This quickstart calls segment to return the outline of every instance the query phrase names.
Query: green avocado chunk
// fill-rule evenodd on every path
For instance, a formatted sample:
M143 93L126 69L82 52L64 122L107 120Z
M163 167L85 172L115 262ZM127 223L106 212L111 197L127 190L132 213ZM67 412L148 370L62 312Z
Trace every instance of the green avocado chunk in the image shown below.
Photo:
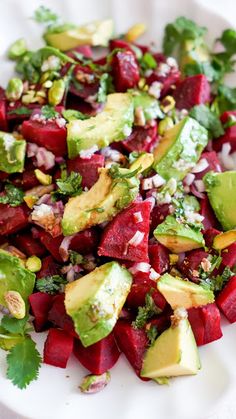
M78 196L70 198L65 207L62 222L62 228L64 236L70 235L90 227L112 219L119 212L133 201L137 195L139 190L139 180L134 176L127 178L117 178L113 179L109 174L109 169L101 168L98 180L89 191L85 192ZM119 169L121 172L126 170L128 173L127 169Z
M16 139L13 135L5 132L0 131L0 170L10 174L11 173L23 172L24 168L25 155L26 149L26 141L22 139L20 140Z
M188 251L199 248L204 246L205 242L202 234L199 230L192 228L187 224L182 223L178 222L174 216L170 215L166 217L164 222L158 225L154 232L154 237L162 244L169 249L172 253L179 253Z
M106 19L93 22L77 27L71 24L67 24L50 28L47 31L43 36L47 44L59 49L62 51L66 51L77 47L81 45L100 46L107 46L110 39L112 38L114 29L114 22L110 19Z
M174 327L172 326L163 332L156 340L153 346L148 349L144 357L143 367L141 372L141 376L153 379L160 377L170 377L188 375L196 375L201 366L198 350L192 330L189 322L187 319L183 319Z
M65 289L65 307L67 312L72 318L74 322L76 332L79 334L82 344L86 347L93 344L107 336L112 330L117 320L119 313L122 308L130 289L132 281L132 277L128 270L120 265L118 262L109 262L97 268L90 273L67 285Z
M195 165L199 159L203 150L207 144L208 140L208 134L207 130L192 118L186 117L173 127L167 130L162 138L158 143L153 152L154 154L154 162L153 167L164 179L168 180L173 177L177 180L182 180L186 175Z
M106 104L104 110L99 113L94 117L84 120L73 120L68 123L67 128L67 141L69 158L75 158L82 150L88 150L94 147L100 149L107 146L112 142L122 140L128 136L131 132L134 116L133 99L131 94L127 93L114 93L108 95Z
M221 224L224 230L230 230L236 228L236 171L227 171L222 173L218 173L210 172L205 175L203 179L206 189L210 203L214 211L217 218Z
M35 274L24 268L18 258L3 250L0 250L0 304L7 308L6 302L4 296L6 292L11 291L17 291L21 296L25 302L28 307L28 298L32 293L34 288L35 280Z
M146 92L139 91L137 90L133 90L135 91L131 91L131 92L133 96L134 109L140 108L144 111L145 120L148 121L152 119L161 118L165 117L164 116L164 115L160 108L159 103L157 100Z
M160 277L157 283L157 288L165 298L170 305L174 309L181 307L187 309L192 307L196 307L214 302L214 293L209 289L203 287L192 282L182 279L178 277L174 277L169 274L165 274Z

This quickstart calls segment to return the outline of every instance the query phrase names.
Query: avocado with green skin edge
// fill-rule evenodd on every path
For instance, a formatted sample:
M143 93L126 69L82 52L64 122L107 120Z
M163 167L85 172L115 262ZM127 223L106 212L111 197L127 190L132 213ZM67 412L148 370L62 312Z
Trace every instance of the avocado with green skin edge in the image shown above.
M181 319L175 327L172 326L163 332L156 340L153 346L147 349L144 359L141 374L142 377L150 378L155 380L159 377L170 377L188 375L196 375L201 366L198 350L196 343L189 321L186 319Z
M35 280L35 274L24 268L19 258L3 250L0 250L0 304L7 308L6 302L4 296L6 292L11 291L17 291L21 296L25 302L28 307L28 298L32 293L34 288Z
M221 224L224 230L231 230L236 228L236 171L228 171L220 173L215 173L211 171L206 174L203 179L206 189L207 194L211 205L217 218Z
M187 224L182 223L177 221L175 217L171 215L166 217L163 223L159 224L154 231L154 237L162 244L166 247L173 253L179 253L188 251L202 247L206 244L205 243L202 233L199 230L192 228Z
M141 108L143 111L146 122L147 121L158 118L164 118L164 114L161 110L159 104L159 102L153 97L146 92L135 90L130 90L129 92L131 93L133 97L134 109Z
M130 135L134 118L134 111L132 94L127 93L115 93L107 95L107 101L103 110L95 116L84 120L72 120L67 125L67 136L68 152L69 158L75 158L81 151L88 150L95 146L100 149L109 145L110 143L120 141Z
M79 335L83 346L87 347L97 342L107 336L112 330L117 320L119 313L123 306L130 289L132 281L132 277L128 270L118 263L113 261L100 266L88 274L73 282L66 285L65 292L65 307L68 315L72 317L76 331Z
M90 227L112 219L113 217L132 202L138 194L139 190L139 180L134 176L127 178L112 178L109 174L109 169L103 167L100 171L99 178L89 191L85 192L78 196L70 198L65 207L62 222L62 228L64 236L70 235ZM119 169L122 174L129 173L129 170L125 169Z
M172 308L175 309L181 307L186 309L199 306L208 304L214 302L214 293L209 289L203 287L190 281L185 280L178 277L174 277L167 273L160 277L157 283L157 287L159 291L165 298Z
M23 172L24 168L25 157L26 149L26 141L22 139L17 139L11 134L4 132L0 131L0 170L10 174L13 173Z
M47 44L57 48L62 51L66 51L77 47L82 45L99 46L107 46L110 39L112 38L114 29L114 23L110 18L105 20L100 20L83 25L78 26L71 24L67 24L56 26L51 27L44 33L43 37Z
M158 143L153 152L154 154L154 162L153 167L155 171L165 179L175 178L177 180L182 180L186 175L192 169L199 159L203 150L208 142L208 134L207 130L191 117L186 117L173 127L167 130L164 135Z

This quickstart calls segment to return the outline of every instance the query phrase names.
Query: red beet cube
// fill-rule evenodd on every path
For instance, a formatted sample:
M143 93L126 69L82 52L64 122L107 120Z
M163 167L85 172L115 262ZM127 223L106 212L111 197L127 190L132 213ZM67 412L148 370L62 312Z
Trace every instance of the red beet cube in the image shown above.
M232 323L236 321L236 276L232 276L224 288L219 294L217 297L216 302L217 305L223 313L228 320Z
M44 147L51 152L57 156L62 156L66 154L67 150L67 143L66 141L67 131L65 127L59 127L54 121L48 122L44 125L41 122L30 120L23 122L22 127L22 135L27 141L35 143L39 146Z
M184 259L181 263L179 263L178 267L182 274L193 281L197 281L198 283L198 278L195 274L194 276L194 271L198 271L200 266L203 259L208 257L209 255L208 253L203 250L199 249L195 249L187 253L185 258Z
M150 263L152 267L157 273L161 274L168 270L169 266L169 250L159 243L149 245L149 253Z
M167 307L167 303L165 299L161 293L156 289L156 284L153 280L149 279L147 280L146 280L142 283L135 283L135 281L132 285L126 301L126 305L131 308L137 309L140 306L145 306L145 298L147 293L151 293L153 299L156 305L159 309L163 310Z
M233 243L221 252L222 261L222 265L225 266L227 266L231 268L236 264L236 243Z
M204 236L205 242L207 247L212 247L213 241L215 236L219 234L220 232L220 231L214 228L210 228L208 229L204 232Z
M124 40L120 39L111 39L109 43L109 47L110 51L113 51L115 49L122 49L130 51L133 53L135 52L132 49L130 44Z
M215 303L213 303L200 307L196 308L192 308L188 310L189 315L189 319L196 341L198 345L207 344L218 339L222 337L222 332L220 322L220 313ZM202 329L204 329L204 338L203 333Z
M121 320L118 321L114 329L115 336L119 349L123 352L133 368L139 377L142 366L144 354L147 348L148 344L148 339L146 333L144 329L137 329L133 328L129 322Z
M98 251L98 256L104 256L136 262L142 261L147 262L149 261L148 250L148 241L151 205L149 201L144 201L135 203L117 215L107 226L102 235ZM142 221L136 222L135 213L141 214ZM138 237L137 242L128 244L134 237Z
M147 151L147 153L156 141L157 139L157 124L153 125L155 126L146 126L142 127L136 126L134 127L132 132L128 138L126 140L122 141L122 143L125 149L129 152L137 151L140 152Z
M32 312L35 318L34 321L34 327L36 332L40 332L45 329L44 328L47 322L47 318L49 310L51 307L53 298L54 297L46 293L38 292L29 296L29 301Z
M218 222L213 211L208 198L206 194L205 194L203 199L200 200L200 214L205 217L204 218L202 222L203 226L204 226L204 230L211 229L209 228L214 228L218 226Z
M48 256L42 259L42 265L41 269L37 274L37 278L42 278L47 276L51 276L55 275L60 274L60 265L57 264L52 257L53 256Z
M77 100L78 102L78 97L85 100L89 98L90 97L97 95L99 87L99 80L97 76L96 76L91 68L86 66L82 66L79 64L77 65L76 65L73 73L75 79L75 84L72 79L69 90L73 95L77 96Z
M84 255L91 253L95 250L97 249L99 238L97 230L95 228L92 228L85 230L78 233L74 236L69 247L73 250Z
M180 79L180 71L176 68L171 68L168 74L166 75L162 75L158 72L158 68L157 66L157 71L153 71L151 75L147 78L147 84L150 85L154 82L157 81L163 84L161 91L161 97L162 97L166 96L172 89L173 91L172 86L176 84ZM166 62L165 57L161 54L154 54L154 58L155 58L157 62Z
M120 353L116 344L113 333L110 333L107 337L92 345L85 348L79 340L75 340L74 353L76 357L84 367L88 369L92 374L102 374L113 367L117 361L120 355Z
M62 330L54 329L50 329L44 346L44 360L43 358L44 363L62 368L66 368L68 360L73 350L73 337Z
M56 261L62 263L63 261L60 255L59 250L60 245L63 239L63 236L52 237L51 234L42 229L40 229L39 231L38 229L39 237L39 238L41 242L46 248Z
M104 166L104 160L105 162L104 156L96 154L94 154L89 158L83 159L79 157L67 161L67 165L68 169L69 172L73 171L75 172L79 172L82 177L82 185L83 189L85 187L90 188L95 184L97 180L99 175L98 173L98 169Z
M17 207L11 207L10 205L6 204L0 204L0 236L2 235L6 235L14 233L27 226L28 224L29 209L24 204Z
M171 208L169 204L162 204L154 207L151 213L151 223L150 230L152 233L157 226L157 225L161 224L164 220L171 212Z
M233 125L233 126L226 128L224 135L215 140L214 139L213 146L214 150L219 151L221 151L223 144L229 142L231 146L231 150L232 152L236 151L236 125ZM221 122L225 124L228 120L230 116L236 117L236 111L225 111L221 116Z
M35 256L41 257L45 254L46 250L45 248L39 241L32 237L32 234L29 232L25 233L22 233L15 236L14 239L16 246L24 253L28 256L37 255Z
M191 109L193 106L206 103L210 101L210 86L208 81L205 75L200 74L188 77L187 77L178 84L174 92L174 96L176 103L176 107L179 109Z
M134 53L128 50L124 51L120 51L116 53L113 58L112 65L112 70L116 91L120 92L124 92L128 89L134 88L138 84L140 77L139 73L139 69Z
M51 307L48 313L48 321L50 321L53 325L55 327L62 329L73 336L78 338L78 336L76 332L75 331L73 322L71 318L66 312L64 303L65 295L63 294L59 294L55 296L54 295Z
M8 131L7 113L6 108L6 100L5 93L4 89L0 87L0 130L7 131Z

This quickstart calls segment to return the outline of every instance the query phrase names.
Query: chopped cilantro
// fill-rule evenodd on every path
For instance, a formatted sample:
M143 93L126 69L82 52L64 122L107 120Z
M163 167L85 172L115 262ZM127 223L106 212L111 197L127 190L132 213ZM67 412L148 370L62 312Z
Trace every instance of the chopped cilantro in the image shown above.
M224 286L234 274L227 265L221 275L220 274L214 277L204 276L203 278L201 274L201 279L200 283L203 287L210 288L212 291L217 292L222 290Z
M41 112L42 116L46 119L51 119L56 118L60 115L59 114L55 109L54 107L49 105L46 105L41 108Z
M55 199L61 199L62 197L71 196L76 196L82 193L81 180L82 182L82 176L78 173L72 171L68 177L66 172L62 170L61 174L61 178L56 180L56 185L57 183L58 188L56 191L52 192L52 197Z
M1 327L4 328L5 331L11 334L22 335L24 335L26 331L26 326L28 319L27 315L25 318L21 319L17 319L13 317L10 317L5 315L5 316L2 317L1 323Z
M5 187L5 195L1 196L0 197L0 203L7 204L8 204L13 207L16 207L20 205L24 202L24 192L20 189L11 184L7 184Z
M34 13L33 18L36 22L40 23L44 23L48 25L54 24L58 22L59 19L57 14L52 11L48 8L42 5L36 9Z
M189 114L192 118L196 119L199 123L207 129L211 138L217 138L225 133L221 122L218 116L205 105L201 104L201 105L194 106L190 111Z
M84 261L85 260L83 256L77 252L72 250L69 250L69 256L70 262L71 262L73 266L74 265L82 264Z
M45 293L52 294L52 295L56 293L62 289L62 285L66 284L67 282L62 276L58 275L54 275L52 276L48 276L41 278L37 279L36 284L36 289L41 292Z
M32 109L30 109L24 106L20 106L22 107L19 107L15 109L8 112L8 114L24 115L31 115L32 111Z
M151 293L147 293L145 299L145 306L143 307L138 307L138 313L135 320L132 324L135 328L139 329L143 328L148 320L155 315L160 313L161 311L155 304L155 303L151 295Z
M156 326L155 325L151 325L149 329L146 330L146 333L149 340L149 344L151 347L154 343L158 335L159 334Z

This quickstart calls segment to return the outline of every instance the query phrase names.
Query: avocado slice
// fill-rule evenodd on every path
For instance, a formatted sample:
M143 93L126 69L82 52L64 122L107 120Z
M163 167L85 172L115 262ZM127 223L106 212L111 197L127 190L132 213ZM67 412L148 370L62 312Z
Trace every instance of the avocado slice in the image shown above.
M221 224L224 230L228 230L236 228L236 171L227 171L220 173L208 172L203 179L206 189L210 203L214 211L217 218Z
M153 154L144 152L145 153L140 154L132 163L129 168L130 171L138 170L138 173L136 174L139 174L145 171L146 169L151 168L154 158L153 159Z
M93 22L77 27L73 25L68 24L49 28L43 37L47 44L62 51L66 51L77 47L81 45L100 46L108 46L108 41L112 38L114 29L114 22L110 19L105 20L100 20Z
M133 201L137 195L139 190L139 181L136 177L124 178L117 178L113 179L109 174L109 169L103 167L100 171L99 179L88 192L84 192L78 196L70 198L65 207L62 222L63 235L70 235L90 227L112 219L119 212ZM129 172L127 169L118 169L121 171L127 172L127 177Z
M17 139L11 134L1 131L0 132L0 170L10 174L11 173L23 172L24 168L25 155L26 149L26 141L22 139Z
M224 249L226 248L235 242L236 242L236 230L230 230L223 233L221 233L214 237L213 242L213 248L219 251Z
M192 228L187 224L182 223L178 222L174 216L170 215L166 217L163 223L159 224L154 231L154 237L162 244L166 247L173 253L179 253L188 251L199 248L204 246L205 242L202 234L199 230Z
M142 108L143 112L144 112L145 120L148 121L152 119L160 118L164 118L165 115L163 113L160 108L159 103L157 100L146 92L136 90L130 91L132 93L133 99L134 108L135 110L138 108Z
M131 132L134 116L133 100L131 95L127 93L114 93L108 95L106 104L104 110L99 113L94 117L84 120L73 120L68 123L67 128L67 141L69 158L74 158L83 150L90 149L95 146L97 146L97 150L107 146L113 142L122 140L128 136Z
M7 308L7 305L4 296L6 292L11 291L16 291L20 294L24 301L27 306L28 304L28 298L32 293L34 288L35 280L35 274L24 268L21 263L20 259L7 252L3 250L0 250L0 304Z
M150 347L145 354L141 376L154 379L160 377L170 377L188 375L196 375L201 366L198 350L192 330L189 321L186 319L181 319L176 326L173 325L162 333L156 340L153 346Z
M173 309L180 307L187 309L192 307L196 307L214 302L214 293L209 289L203 287L192 282L182 279L178 277L174 277L167 273L160 277L157 283L157 287L158 289Z
M128 270L120 265L118 262L109 262L97 268L92 272L69 284L65 287L65 307L67 312L73 319L76 331L79 335L82 343L85 347L91 345L105 337L111 332L117 320L120 311L125 301L130 289L132 281L132 277Z
M167 130L157 145L153 152L154 154L154 162L153 167L164 179L168 180L173 177L177 180L182 180L186 175L194 166L199 159L203 150L207 144L208 140L208 134L207 130L192 118L186 117L173 127Z

